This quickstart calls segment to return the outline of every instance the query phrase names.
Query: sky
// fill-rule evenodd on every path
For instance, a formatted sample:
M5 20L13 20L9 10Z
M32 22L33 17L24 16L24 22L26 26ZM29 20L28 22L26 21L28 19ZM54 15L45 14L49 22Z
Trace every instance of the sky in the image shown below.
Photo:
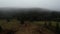
M39 8L43 8L52 10L56 10L60 11L60 0L0 0L0 8L8 7L12 8L10 7L22 8L32 8L36 7Z

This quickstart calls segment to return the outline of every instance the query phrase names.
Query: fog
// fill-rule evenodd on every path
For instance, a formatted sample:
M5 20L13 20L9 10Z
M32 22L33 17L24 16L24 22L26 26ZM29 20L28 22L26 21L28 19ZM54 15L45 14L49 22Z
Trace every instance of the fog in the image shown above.
M0 8L8 7L11 8L11 7L16 8L32 8L36 7L39 8L43 8L51 10L56 10L60 11L60 0L0 0Z

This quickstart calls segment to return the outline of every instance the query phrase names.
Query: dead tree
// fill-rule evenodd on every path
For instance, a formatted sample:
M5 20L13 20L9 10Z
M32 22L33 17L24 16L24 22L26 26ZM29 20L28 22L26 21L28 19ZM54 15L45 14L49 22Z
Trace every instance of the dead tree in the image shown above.
M44 27L48 28L47 27L47 22L45 20Z
M52 23L51 22L52 20L50 16L48 26L51 26Z
M49 21L49 26L51 26L51 21Z

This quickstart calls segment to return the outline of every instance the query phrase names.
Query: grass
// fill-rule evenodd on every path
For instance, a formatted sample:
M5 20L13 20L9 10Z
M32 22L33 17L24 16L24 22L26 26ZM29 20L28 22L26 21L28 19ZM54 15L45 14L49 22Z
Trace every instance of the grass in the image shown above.
M14 19L13 19L9 22L8 22L5 20L0 20L0 24L2 27L3 28L10 29L14 27L14 26L17 27L18 26L20 22L18 20ZM28 22L31 23L39 25L44 25L45 21L35 21L33 22ZM56 23L58 22L52 21L51 20L52 26L56 27ZM59 23L59 28L60 26L60 21ZM47 24L48 26L48 22L47 20Z
M11 30L11 29L15 31L18 30L19 28L21 28L20 26L20 22L17 20L16 19L12 19L10 22L7 22L6 20L0 20L0 24L2 26L3 29L8 29L8 30ZM26 30L25 27L22 27L22 29L19 29L22 30L22 29L24 30L23 32L25 32L25 33L23 33L24 34L26 33L26 34L29 34L27 32L29 32L31 34L31 31L33 31L35 28L38 28L39 29L38 26L36 26L36 25L44 25L45 21L34 21L34 22L25 21L25 23L32 23L30 26L28 25L28 27L26 27ZM55 22L52 22L52 26L55 26ZM15 33L19 33L20 34L20 32L22 33L22 31L19 31ZM36 25L33 25L33 24L36 24ZM47 22L48 25L48 22ZM31 28L29 29L29 28ZM40 26L39 27L40 27ZM28 29L28 30L27 29ZM31 29L31 30L30 30ZM33 29L33 30L32 29ZM30 30L30 31L29 31ZM36 33L35 34L36 34Z
M12 21L8 22L5 20L0 20L0 25L1 25L3 29L9 29L10 30L11 29L18 28L19 24L20 26L19 21L15 20L10 20Z
M39 25L44 25L45 23L45 21L37 21L39 22L35 21L32 23ZM56 27L56 23L58 22L52 21L51 20L51 25L55 27ZM48 20L46 24L48 25L49 21L48 23ZM59 23L59 28L60 26L60 21Z

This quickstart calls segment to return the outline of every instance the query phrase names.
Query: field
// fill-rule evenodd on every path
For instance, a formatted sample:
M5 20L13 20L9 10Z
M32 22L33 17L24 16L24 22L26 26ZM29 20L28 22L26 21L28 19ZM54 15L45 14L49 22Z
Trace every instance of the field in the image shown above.
M21 22L15 19L13 19L9 22L8 22L5 20L0 20L0 26L1 26L3 30L8 30L17 31L13 33L16 34L55 34L55 32L48 29L44 27L45 21L36 21L32 22L28 21L23 22L26 23L22 25L19 23ZM56 27L56 22L50 21L52 22L52 26ZM48 26L48 21L46 22L47 24ZM60 25L59 24L59 26L60 26ZM5 33L4 32L4 34L5 34Z

